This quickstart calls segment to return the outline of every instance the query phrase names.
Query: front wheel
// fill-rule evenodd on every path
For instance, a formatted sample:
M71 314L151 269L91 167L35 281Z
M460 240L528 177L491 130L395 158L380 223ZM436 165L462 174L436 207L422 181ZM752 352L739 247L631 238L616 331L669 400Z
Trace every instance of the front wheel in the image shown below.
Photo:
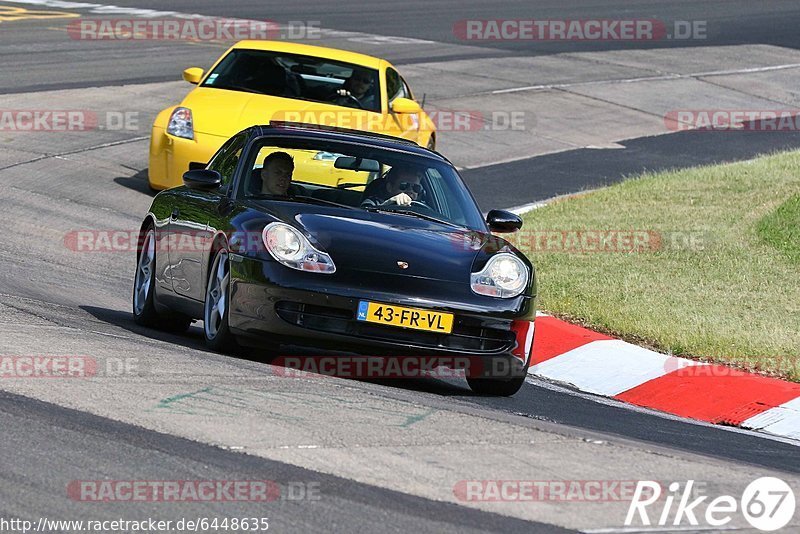
M230 265L228 251L221 249L216 252L208 278L204 307L204 331L207 346L213 350L221 352L233 352L239 348L237 341L230 331L228 322L230 310Z
M511 396L517 393L524 383L525 376L517 377L510 380L505 380L485 378L467 378L467 381L472 391L478 395L493 396Z
M477 373L473 376L467 375L467 381L473 392L479 395L494 396L509 396L513 395L519 391L524 383L530 363L530 356L524 366L519 360L513 359L491 363L488 367ZM499 363L506 363L511 365L499 365Z

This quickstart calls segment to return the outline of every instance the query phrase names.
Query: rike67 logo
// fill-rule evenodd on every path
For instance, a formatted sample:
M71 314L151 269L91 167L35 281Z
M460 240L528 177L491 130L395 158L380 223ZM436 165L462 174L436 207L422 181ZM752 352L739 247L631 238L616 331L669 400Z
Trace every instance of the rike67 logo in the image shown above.
M625 526L654 524L660 527L672 526L679 527L723 527L731 523L736 514L741 514L752 527L762 531L775 531L786 527L793 518L796 505L795 496L790 486L782 480L774 477L762 477L752 482L747 486L738 500L730 495L719 496L707 502L708 496L695 494L693 480L688 480L682 489L680 482L674 482L669 485L667 494L662 496L662 485L654 481L639 481L636 488L625 519Z

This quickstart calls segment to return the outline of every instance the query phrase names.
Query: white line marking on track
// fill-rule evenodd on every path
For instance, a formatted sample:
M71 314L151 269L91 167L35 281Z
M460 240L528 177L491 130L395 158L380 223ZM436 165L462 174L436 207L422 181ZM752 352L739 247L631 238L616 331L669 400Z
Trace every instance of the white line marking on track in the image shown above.
M765 411L746 420L742 424L743 427L788 437L796 439L800 439L800 397L799 397L780 405Z
M63 0L7 0L12 3L57 8L79 10L88 10L89 13L97 15L111 15L115 16L126 15L134 17L147 18L168 17L184 19L223 19L233 21L251 21L252 19L205 15L201 14L118 6L110 4L101 4L82 2L75 2ZM320 35L331 38L340 37L345 38L350 41L372 44L386 44L390 45L405 44L433 44L435 41L396 36L382 35L366 33L320 28Z
M793 63L764 67L711 71L683 74L671 74L607 80L594 80L590 81L559 84L544 84L527 86L497 90L492 91L487 94L503 94L538 90L565 89L573 87L578 87L596 85L624 83L636 83L646 81L655 81L710 77L743 74L749 74L797 68L800 68L800 63Z
M565 385L560 385L545 378L530 373L525 382L531 385L543 389L580 398L611 407L618 408L634 412L653 416L668 420L730 432L742 434L796 446L800 446L800 441L790 439L779 435L775 435L742 428L718 425L698 420L686 418L649 408L629 404L609 397L605 397L579 391Z
M705 365L701 363L661 354L617 339L593 341L531 367L531 372L559 381L573 384L584 391L610 396L614 396L684 366ZM625 369L625 373L620 373L618 369Z

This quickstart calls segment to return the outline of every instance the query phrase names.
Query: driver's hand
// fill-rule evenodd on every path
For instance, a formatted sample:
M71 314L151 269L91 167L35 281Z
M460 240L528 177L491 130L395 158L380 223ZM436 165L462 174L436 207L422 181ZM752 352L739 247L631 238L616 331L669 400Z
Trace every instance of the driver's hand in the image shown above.
M387 200L386 203L394 203L401 206L409 206L412 201L411 197L405 193L400 193L392 197Z

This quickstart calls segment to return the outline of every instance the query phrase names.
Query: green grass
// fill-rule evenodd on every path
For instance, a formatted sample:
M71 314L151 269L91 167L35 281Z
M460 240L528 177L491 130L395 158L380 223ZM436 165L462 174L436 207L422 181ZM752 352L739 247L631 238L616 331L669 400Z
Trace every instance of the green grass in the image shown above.
M763 217L757 227L759 236L767 243L784 253L789 260L796 264L800 264L800 194L788 200L777 209Z
M800 152L787 152L745 162L645 175L591 193L554 202L524 215L525 226L512 240L532 259L538 271L540 309L666 352L702 360L731 363L744 368L800 381L800 244L798 240L800 210ZM648 236L652 249L595 252L563 248L563 242L548 242L540 236L575 230L634 230Z

